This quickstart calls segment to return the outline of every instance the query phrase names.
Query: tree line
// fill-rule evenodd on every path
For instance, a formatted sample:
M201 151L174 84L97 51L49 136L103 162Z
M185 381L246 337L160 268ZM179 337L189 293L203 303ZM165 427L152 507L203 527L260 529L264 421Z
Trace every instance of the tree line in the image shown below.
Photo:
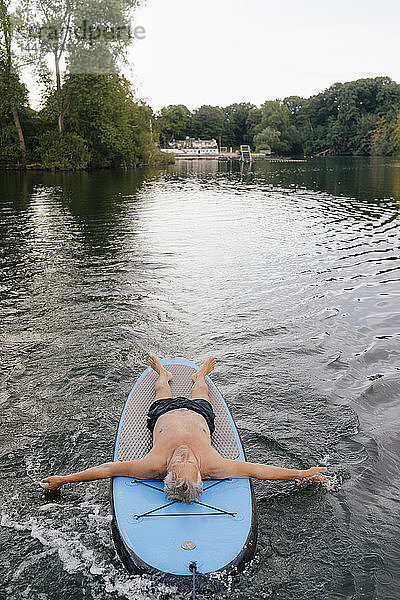
M131 84L121 73L128 45L131 41L129 18L138 0L114 0L103 3L93 0L18 0L11 11L11 0L0 0L0 164L4 166L38 165L66 169L159 163L172 159L159 151L157 122L151 107L135 97ZM28 68L41 90L41 109L36 111L29 107L27 86L21 81L20 73L23 67Z
M234 103L226 107L204 105L191 112L185 105L169 105L155 114L150 106L136 97L129 81L121 75L131 40L130 17L139 0L24 0L0 0L0 165L7 166L41 165L45 167L66 168L106 167L116 165L154 164L172 159L158 148L173 140L187 137L215 138L224 146L237 148L240 144L248 144L255 150L268 150L281 155L350 154L387 155L400 153L400 85L388 77L367 78L345 83L336 83L324 91L309 98L293 96L277 100L267 100L259 107L249 102ZM27 86L21 81L21 71L26 68L41 91L41 108L37 112L29 104Z
M224 146L237 148L240 144L248 144L256 151L265 149L280 155L386 155L400 154L400 85L388 77L383 76L342 83L336 83L324 91L309 98L294 96L276 100L267 100L259 108L248 102L235 103L223 108L216 106L204 105L191 112L185 105L171 105L161 109L157 118L161 144L166 145L173 139L182 139L186 137L215 138Z

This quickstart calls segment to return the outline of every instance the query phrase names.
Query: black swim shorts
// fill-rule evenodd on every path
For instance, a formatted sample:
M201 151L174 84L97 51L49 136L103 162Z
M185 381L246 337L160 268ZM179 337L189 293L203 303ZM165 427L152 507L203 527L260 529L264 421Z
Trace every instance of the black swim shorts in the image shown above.
M210 430L210 434L214 433L215 427L214 423L215 417L211 404L207 401L203 399L194 399L192 400L185 397L175 397L177 398L161 399L156 401L150 406L147 417L147 427L153 434L154 427L158 418L164 414L172 410L184 408L191 410L203 416L207 423Z

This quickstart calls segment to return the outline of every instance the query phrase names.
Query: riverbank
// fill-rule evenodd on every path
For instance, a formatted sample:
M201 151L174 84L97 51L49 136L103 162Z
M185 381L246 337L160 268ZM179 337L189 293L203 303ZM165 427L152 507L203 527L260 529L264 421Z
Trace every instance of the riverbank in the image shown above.
M90 166L78 168L55 166L46 166L40 163L34 163L23 165L14 164L0 165L0 171L45 171L49 172L64 171L68 172L87 171L102 169L106 170L111 169L135 169L145 167L161 167L167 165L174 164L175 160L174 156L169 155L167 159L158 161L152 163L122 164L97 167L99 166Z
M241 156L237 154L228 155L220 153L220 154L212 156L208 155L175 155L175 161L219 161L223 162L234 161L241 162L242 160ZM276 157L264 157L252 156L251 162L255 161L276 162L306 162L307 158Z

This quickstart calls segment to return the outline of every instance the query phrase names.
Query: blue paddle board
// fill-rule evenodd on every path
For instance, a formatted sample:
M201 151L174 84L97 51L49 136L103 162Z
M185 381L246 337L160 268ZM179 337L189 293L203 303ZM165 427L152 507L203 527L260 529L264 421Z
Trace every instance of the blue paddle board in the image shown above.
M190 503L173 502L165 496L162 481L147 480L125 477L114 477L111 484L111 497L113 517L112 529L115 546L120 557L129 571L134 574L159 572L182 576L191 576L189 565L195 563L197 572L203 574L220 571L230 573L241 570L254 554L257 540L257 521L255 504L251 481L246 479L207 480L203 481L203 492L198 501ZM114 451L114 461L141 459L151 448L151 436L146 427L146 416L148 408L154 400L154 384L156 375L149 366L137 380L126 402L118 427ZM234 421L221 394L208 376L210 400L216 415L215 423L216 429L211 440L213 446L226 458L245 460L244 450ZM195 363L184 358L170 357L161 360L162 364L174 374L171 384L173 396L190 396L191 375L200 368Z

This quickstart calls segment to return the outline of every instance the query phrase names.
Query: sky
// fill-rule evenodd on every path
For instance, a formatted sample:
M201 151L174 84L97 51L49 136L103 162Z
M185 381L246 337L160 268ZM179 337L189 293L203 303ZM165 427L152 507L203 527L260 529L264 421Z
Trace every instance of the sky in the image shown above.
M397 0L274 0L147 0L145 4L135 11L133 25L145 27L145 38L135 41L129 53L132 80L139 96L147 100L155 110L170 104L185 104L190 110L203 104L225 106L234 102L249 101L259 105L266 100L293 95L308 97L325 89L337 81L343 82L365 77L388 75L400 83L400 38L399 34L400 4Z
M133 14L132 26L145 28L145 38L135 40L129 52L129 67L124 71L133 84L138 96L148 101L155 111L170 104L184 104L191 110L204 104L226 106L234 102L249 101L258 106L266 100L293 95L308 97L325 89L337 81L343 82L365 77L387 75L400 83L400 38L399 34L400 0L262 0L142 0L142 4ZM34 89L30 100L36 109L39 104L39 93ZM32 90L33 82L29 72L23 77Z

